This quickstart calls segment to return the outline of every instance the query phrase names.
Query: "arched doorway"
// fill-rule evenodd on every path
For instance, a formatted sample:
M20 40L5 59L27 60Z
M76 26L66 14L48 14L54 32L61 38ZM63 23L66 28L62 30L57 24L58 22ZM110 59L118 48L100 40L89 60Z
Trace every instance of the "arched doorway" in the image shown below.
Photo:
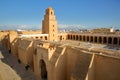
M76 40L78 40L78 35L76 35Z
M102 37L99 37L99 43L102 43Z
M73 35L73 40L75 40L75 35Z
M108 43L111 44L112 44L112 38L110 36L108 39Z
M106 44L107 42L107 38L105 36L103 39L103 43Z
M87 36L87 42L89 42L89 36Z
M41 75L42 80L47 80L47 74L46 65L44 61L42 60L40 60L40 63Z
M119 39L119 46L120 44L120 37Z
M68 35L68 41L70 39L70 35Z
M95 43L97 43L97 37L95 35Z
M71 36L71 41L72 39L72 34Z
M93 36L91 36L90 42L93 42Z
M83 41L85 41L85 36L83 36Z
M80 37L80 42L82 40L82 36L78 36Z
M117 44L118 42L118 38L116 36L114 39L114 44Z

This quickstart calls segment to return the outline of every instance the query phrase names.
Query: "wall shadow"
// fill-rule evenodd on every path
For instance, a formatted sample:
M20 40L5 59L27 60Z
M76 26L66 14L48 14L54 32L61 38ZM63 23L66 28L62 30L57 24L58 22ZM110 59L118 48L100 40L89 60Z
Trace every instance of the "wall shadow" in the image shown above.
M7 49L3 48L0 42L0 50L2 54L4 57L4 58L0 60L11 68L11 69L15 71L17 75L22 79L20 80L37 80L32 71L30 70L25 70L25 68L23 64L19 64L18 61L18 60L16 56L10 54L8 50L7 52Z

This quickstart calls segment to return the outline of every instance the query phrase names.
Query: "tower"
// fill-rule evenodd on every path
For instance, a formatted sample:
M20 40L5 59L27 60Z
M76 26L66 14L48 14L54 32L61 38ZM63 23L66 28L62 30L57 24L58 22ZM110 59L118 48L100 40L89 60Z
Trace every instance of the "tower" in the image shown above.
M49 6L46 10L46 12L44 16L44 20L42 22L42 34L48 34L48 40L53 41L57 41L58 37L58 29L56 17L54 14L54 10L50 7Z

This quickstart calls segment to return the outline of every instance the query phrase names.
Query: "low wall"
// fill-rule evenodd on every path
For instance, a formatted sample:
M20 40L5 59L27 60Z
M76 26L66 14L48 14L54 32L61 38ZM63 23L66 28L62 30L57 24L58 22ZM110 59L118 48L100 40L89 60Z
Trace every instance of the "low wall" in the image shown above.
M94 59L95 65L95 80L120 80L120 69L119 71L120 65L120 59L115 58L107 56L95 55L95 61Z

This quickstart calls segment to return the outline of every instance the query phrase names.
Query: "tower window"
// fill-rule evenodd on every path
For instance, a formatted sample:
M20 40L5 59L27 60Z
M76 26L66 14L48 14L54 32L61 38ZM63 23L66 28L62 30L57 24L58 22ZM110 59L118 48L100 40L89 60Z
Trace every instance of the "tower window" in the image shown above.
M51 12L51 16L53 13L54 12Z
M53 30L54 32L54 29Z
M54 28L54 25L53 26Z
M54 33L53 36L54 38Z

